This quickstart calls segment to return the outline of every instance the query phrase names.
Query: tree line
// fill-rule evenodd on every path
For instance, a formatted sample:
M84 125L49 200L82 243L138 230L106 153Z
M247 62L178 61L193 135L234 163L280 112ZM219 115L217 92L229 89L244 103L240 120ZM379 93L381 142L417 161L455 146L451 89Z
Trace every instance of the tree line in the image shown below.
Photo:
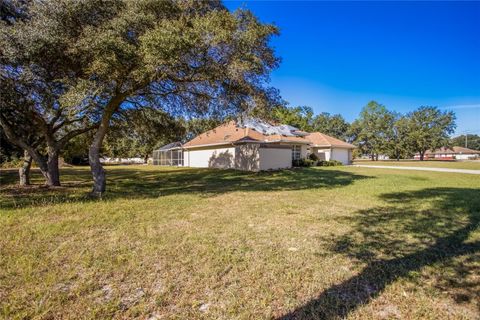
M371 101L361 111L358 118L349 124L340 114L332 115L328 113L321 113L315 116L312 107L298 107L292 108L282 107L274 109L273 116L276 121L295 126L305 131L318 131L337 138L354 144L358 147L357 154L370 156L372 160L378 160L379 155L385 155L395 159L411 158L416 152L420 155L420 161L424 159L425 151L451 145L452 141L450 137L456 127L455 120L455 114L451 111L443 111L433 106L422 106L411 112L404 114L388 110L385 106L375 101Z

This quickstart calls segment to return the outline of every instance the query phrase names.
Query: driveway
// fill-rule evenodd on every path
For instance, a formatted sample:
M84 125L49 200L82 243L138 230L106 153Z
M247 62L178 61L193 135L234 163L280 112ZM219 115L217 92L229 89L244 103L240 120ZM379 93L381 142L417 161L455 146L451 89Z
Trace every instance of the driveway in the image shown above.
M380 168L378 169L386 168L390 169L407 170L428 171L443 172L458 173L471 174L475 174L480 175L480 170L459 169L447 168L442 168L424 167L420 167L398 166L388 166L362 165L351 165L356 167L375 168Z

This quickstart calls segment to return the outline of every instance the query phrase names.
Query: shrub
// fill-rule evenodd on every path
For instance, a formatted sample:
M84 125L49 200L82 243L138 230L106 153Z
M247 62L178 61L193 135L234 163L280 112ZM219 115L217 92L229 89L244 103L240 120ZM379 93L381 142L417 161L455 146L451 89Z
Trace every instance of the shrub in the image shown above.
M343 165L343 163L337 160L328 160L330 161L324 160L314 160L309 157L310 158L306 158L295 160L293 160L292 165L294 167L301 167L320 166L339 166Z
M317 162L310 159L299 159L297 160L293 160L292 165L294 167L307 167L314 166L316 163Z
M339 166L343 165L343 163L337 160L321 160L317 162L317 166Z
M317 166L327 166L327 162L329 161L324 160L320 160L317 162Z
M310 153L312 154L309 154L308 158L313 161L317 161L319 160L318 156L314 153Z

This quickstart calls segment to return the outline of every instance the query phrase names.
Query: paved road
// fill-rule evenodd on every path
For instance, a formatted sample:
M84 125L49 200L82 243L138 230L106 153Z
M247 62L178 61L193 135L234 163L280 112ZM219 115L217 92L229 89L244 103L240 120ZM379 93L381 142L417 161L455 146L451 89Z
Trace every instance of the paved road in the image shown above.
M480 170L459 169L447 168L442 168L424 167L420 167L398 166L388 166L362 165L352 165L357 167L376 168L386 168L390 169L409 170L427 171L444 172L458 173L471 174L475 174L480 175Z

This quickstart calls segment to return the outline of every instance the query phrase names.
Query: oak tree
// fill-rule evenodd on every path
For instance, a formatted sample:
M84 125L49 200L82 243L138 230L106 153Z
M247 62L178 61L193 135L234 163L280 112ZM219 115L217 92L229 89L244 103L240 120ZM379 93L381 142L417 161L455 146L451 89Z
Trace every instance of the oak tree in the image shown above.
M408 119L409 142L415 152L419 152L420 160L424 160L424 155L427 150L434 150L448 145L450 141L449 135L453 133L456 126L455 119L456 119L455 114L451 111L442 111L436 107L430 106L422 106L407 115Z
M74 101L76 105L88 106L98 112L98 127L95 131L89 151L89 160L94 182L93 193L98 195L104 193L106 186L106 176L100 161L100 151L113 115L123 108L128 108L133 100L140 104L145 100L172 114L201 113L217 110L228 113L237 113L257 107L268 107L270 99L275 98L274 92L265 85L270 71L277 66L278 60L268 42L271 36L278 33L276 26L261 23L252 13L246 10L228 11L219 1L169 1L165 0L113 1L87 0L83 1L63 0L60 6L59 1L32 2L29 6L30 17L26 22L16 26L12 37L18 48L17 53L30 63L56 73L68 87L65 94L82 99Z
M358 146L362 153L371 155L372 160L378 160L379 154L387 153L390 138L392 134L392 125L394 117L392 113L387 110L385 106L380 104L375 101L371 101L363 108L360 114L360 117L353 122L351 128L351 133L354 138L354 141Z

